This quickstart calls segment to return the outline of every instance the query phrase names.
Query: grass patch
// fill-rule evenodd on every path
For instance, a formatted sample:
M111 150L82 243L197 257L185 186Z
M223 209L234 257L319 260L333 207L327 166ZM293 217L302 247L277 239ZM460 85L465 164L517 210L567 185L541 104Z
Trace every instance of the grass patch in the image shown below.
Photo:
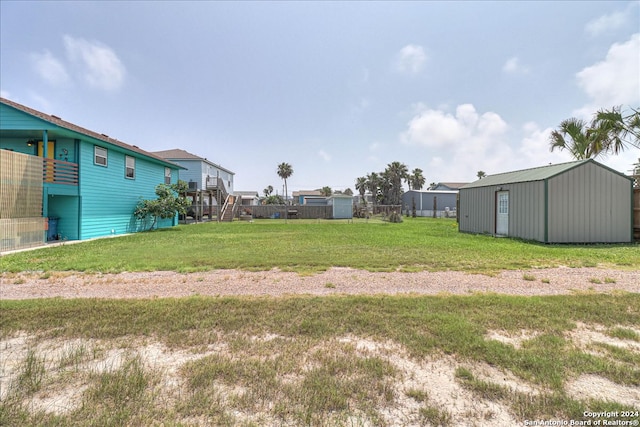
M426 405L419 410L420 417L423 421L428 423L428 425L440 427L446 427L452 425L452 416L447 410L430 405Z
M630 340L640 342L640 334L633 329L627 328L616 327L610 329L606 332L609 336L620 339L625 340Z
M616 268L639 269L638 244L608 245L546 245L513 239L496 239L490 236L459 233L455 222L447 219L407 218L400 225L377 221L294 221L258 220L253 222L209 223L181 226L119 237L46 248L2 256L1 272L40 271L45 279L51 271L113 272L169 270L182 272L205 271L216 269L268 270L273 268L304 273L322 271L332 267L349 267L374 271L418 271L422 270L439 271L452 270L489 273L510 269L553 267L563 265L578 267L603 265ZM215 256L211 254L211 247L216 247Z
M155 422L171 425L189 424L202 418L215 425L344 425L355 424L384 425L387 411L399 404L396 386L406 379L389 357L394 356L416 363L448 355L456 360L490 365L512 373L517 379L545 392L535 396L508 392L503 387L476 378L469 368L457 368L455 379L480 400L500 401L521 419L580 417L585 410L619 410L624 404L578 401L566 395L565 383L582 375L599 375L625 387L640 387L640 359L637 352L599 344L597 355L579 349L567 339L577 323L607 326L610 334L627 337L640 322L640 294L525 297L488 295L458 296L355 296L263 298L202 297L142 300L52 300L0 301L0 336L6 339L20 333L36 337L37 342L52 340L70 342L51 364L33 348L20 362L10 394L0 402L0 422L4 425L146 425ZM174 372L182 386L171 395L160 378L162 372L144 364L135 349L149 340L163 344L167 350L185 359ZM431 384L419 384L401 392L418 404L413 415L416 422L455 426L457 414L437 404L429 392ZM55 414L33 411L30 400L79 382L85 386L80 403L70 413ZM525 329L536 337L524 341L518 348L485 337L493 329L516 335ZM84 367L114 352L104 348L122 348L120 359L106 370L83 373Z

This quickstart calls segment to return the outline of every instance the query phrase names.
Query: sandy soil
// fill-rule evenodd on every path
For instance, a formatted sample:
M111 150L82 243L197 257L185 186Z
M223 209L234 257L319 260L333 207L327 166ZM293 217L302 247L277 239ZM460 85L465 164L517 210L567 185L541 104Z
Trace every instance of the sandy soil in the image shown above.
M277 296L300 294L323 295L338 294L450 294L497 293L519 295L549 295L585 292L607 293L616 292L640 292L640 271L628 271L593 268L562 268L504 271L495 276L491 276L449 271L445 272L418 272L414 273L394 272L375 273L347 268L335 268L313 275L303 275L275 270L255 272L232 270L221 270L185 274L173 272L130 272L115 274L89 274L65 272L47 273L5 273L0 276L0 299L22 299L60 297L65 298L135 298L178 297L194 295L232 295Z
M0 300L63 297L64 298L148 298L199 295L235 295L280 297L297 294L321 295L342 294L414 294L419 295L495 293L518 295L546 295L580 293L640 293L640 272L585 268L564 268L506 271L493 277L459 272L375 273L345 268L333 268L319 274L303 275L275 270L258 272L226 270L184 274L172 272L144 272L112 274L85 274L74 272L1 274L0 279ZM65 414L78 408L87 385L81 378L88 374L116 369L128 352L135 351L149 368L161 372L160 392L169 403L184 391L184 380L178 373L184 363L215 353L231 358L239 356L229 352L225 337L207 349L169 349L161 343L146 340L134 345L129 341L123 350L116 344L83 339L68 340L60 339L45 340L21 333L0 341L0 400L9 393L28 352L34 350L46 358L51 385L32 396L25 404L34 410ZM354 345L362 357L377 356L388 360L400 372L392 390L396 399L394 405L378 408L388 426L420 426L424 421L418 415L423 404L408 396L410 390L428 390L428 405L443 409L450 416L452 425L468 426L489 425L524 425L502 401L480 399L462 386L455 373L458 367L465 367L478 378L526 395L535 396L546 391L503 370L481 363L468 364L449 355L421 361L412 358L397 343L383 343L356 336L344 336L336 341ZM566 393L575 399L587 401L591 399L609 400L633 407L640 401L640 388L621 385L595 375L583 375L569 381L565 386ZM637 354L640 346L636 341L615 339L605 335L603 326L578 324L566 337L585 352L592 352L596 343L617 346ZM60 359L78 349L87 349L86 354L103 354L96 358L82 361L75 369L78 381L69 383L66 379L70 373L60 367ZM486 339L499 341L516 348L536 336L536 331L522 331L514 334L503 331L488 331ZM280 425L280 421L271 419L269 413L245 413L234 411L237 421L257 422L261 425ZM209 425L206 418L182 420L188 425ZM359 418L354 425L371 425ZM255 340L280 339L266 335ZM328 350L335 345L327 343ZM640 334L640 328L633 329Z

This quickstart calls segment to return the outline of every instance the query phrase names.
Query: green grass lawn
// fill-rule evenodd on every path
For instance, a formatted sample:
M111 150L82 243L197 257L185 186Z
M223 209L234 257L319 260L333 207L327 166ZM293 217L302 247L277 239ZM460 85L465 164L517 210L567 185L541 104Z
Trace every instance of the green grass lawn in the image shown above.
M252 222L212 223L189 225L109 239L104 239L2 256L0 271L18 272L27 270L44 271L75 270L79 271L102 272L169 270L183 272L236 268L251 270L267 270L273 268L304 273L325 270L333 266L349 267L377 271L451 270L486 273L494 273L501 270L560 266L583 267L601 266L640 269L640 248L637 244L615 245L547 245L488 236L459 233L454 220L422 218L408 218L399 225L376 220L348 222L344 221L264 220Z
M438 387L401 371L402 365L444 360L458 364L449 379L459 392L473 395L472 406L490 401L503 406L519 426L526 420L586 420L584 412L610 411L633 415L615 419L634 420L635 405L595 398L579 399L569 393L567 384L579 378L596 376L628 391L640 387L640 324L640 293L618 293L530 297L487 294L462 296L303 296L272 298L240 297L198 297L142 300L48 299L17 301L0 300L0 356L5 357L25 335L31 339L16 363L1 363L3 375L11 371L12 381L0 391L0 425L77 426L167 425L172 426L202 425L247 426L276 425L341 426L389 424L385 414L400 406L406 408L414 425L493 425L496 414L489 411L460 414L437 402ZM235 268L254 270L279 269L310 273L341 266L378 271L453 270L491 274L504 269L564 266L601 266L624 269L640 269L639 245L549 245L459 233L455 221L420 218L393 224L376 221L267 221L200 224L12 254L0 258L2 272L72 270L94 272L173 270L182 272ZM138 349L157 343L183 362L172 369L172 387L166 384L167 371L145 363ZM76 390L81 390L69 412L55 414L37 403ZM537 391L513 391L498 380L483 379L481 366L492 367ZM599 340L579 344L572 334L581 327L596 331ZM523 338L518 346L491 338L493 332ZM364 352L352 343L359 340L391 351ZM104 362L116 350L123 353L122 363ZM99 362L112 369L87 368ZM607 340L628 346L612 346Z

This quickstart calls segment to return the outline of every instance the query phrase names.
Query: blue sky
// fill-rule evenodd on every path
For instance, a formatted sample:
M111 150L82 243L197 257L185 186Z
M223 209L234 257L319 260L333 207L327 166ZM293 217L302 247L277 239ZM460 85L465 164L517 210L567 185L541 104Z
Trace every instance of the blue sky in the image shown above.
M490 2L48 2L1 0L0 5L0 92L2 96L150 151L181 148L235 171L235 189L259 191L270 185L282 192L282 183L275 172L280 162L291 163L294 173L288 182L289 191L321 188L354 189L355 178L383 170L393 160L422 170L428 182L471 182L479 169L490 174L572 160L565 152L549 152L548 135L563 120L572 116L590 118L597 109L617 105L640 107L640 1ZM640 156L640 150L635 149L599 160L621 172L628 172Z

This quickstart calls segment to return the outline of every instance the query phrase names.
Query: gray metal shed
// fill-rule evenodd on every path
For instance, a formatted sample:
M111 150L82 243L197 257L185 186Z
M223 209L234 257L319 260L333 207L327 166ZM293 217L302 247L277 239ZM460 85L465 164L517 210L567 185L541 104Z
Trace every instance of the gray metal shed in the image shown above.
M609 243L633 241L633 196L632 179L593 160L589 159L499 174L491 175L462 187L459 193L459 231L466 232L508 236L549 243Z
M415 190L410 190L402 194L402 203L405 211L411 211L415 201L416 216L421 217L440 217L449 216L453 217L456 210L457 199L458 191L430 190L423 191Z
M333 219L353 219L353 197L348 195L335 195L327 198L327 204L332 207L332 215Z

